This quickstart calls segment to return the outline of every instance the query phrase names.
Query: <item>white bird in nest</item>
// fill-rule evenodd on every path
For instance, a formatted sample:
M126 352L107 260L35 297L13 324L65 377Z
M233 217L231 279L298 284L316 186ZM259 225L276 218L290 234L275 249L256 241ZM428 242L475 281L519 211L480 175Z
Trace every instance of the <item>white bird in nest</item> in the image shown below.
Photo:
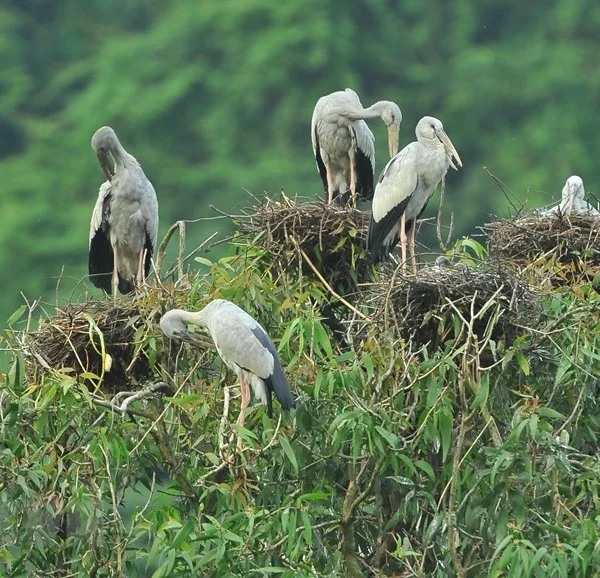
M584 215L596 217L600 216L600 212L585 200L585 191L583 181L580 176L574 175L568 178L562 190L562 199L559 204L547 210L543 210L541 213L542 216L558 215L567 216L571 214Z

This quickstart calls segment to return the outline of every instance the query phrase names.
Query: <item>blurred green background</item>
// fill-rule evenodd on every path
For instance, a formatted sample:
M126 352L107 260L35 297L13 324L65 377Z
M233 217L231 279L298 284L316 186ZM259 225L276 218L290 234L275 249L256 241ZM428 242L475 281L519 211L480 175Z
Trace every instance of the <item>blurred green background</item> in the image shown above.
M25 296L54 302L57 280L62 274L61 297L85 298L85 283L89 218L103 175L90 145L91 134L102 124L113 126L127 150L137 157L157 190L160 208L160 237L174 220L215 216L211 203L228 212L251 200L244 188L256 194L285 192L313 197L322 190L312 155L309 128L313 106L319 96L348 86L357 90L365 106L379 99L395 100L402 109L401 147L414 139L414 126L422 115L439 116L462 157L464 168L447 176L446 208L455 212L455 235L472 233L493 215L507 216L511 204L482 167L486 166L514 191L514 201L538 206L557 198L568 175L581 174L589 191L599 190L596 162L600 141L596 112L600 101L599 41L600 5L593 0L463 0L456 2L425 0L285 0L178 0L108 0L86 3L76 0L1 0L0 5L0 223L2 298L0 305L0 326ZM229 223L221 219L191 225L188 248ZM385 131L381 123L371 122L377 141L377 174L387 160ZM434 216L438 198L426 212Z

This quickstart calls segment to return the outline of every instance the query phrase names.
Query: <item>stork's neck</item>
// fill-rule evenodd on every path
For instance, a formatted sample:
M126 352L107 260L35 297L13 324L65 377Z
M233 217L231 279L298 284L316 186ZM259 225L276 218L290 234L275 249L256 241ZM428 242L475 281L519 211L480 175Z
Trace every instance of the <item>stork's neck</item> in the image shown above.
M115 141L111 149L111 153L114 159L116 167L121 167L133 161L133 162L137 163L137 160L130 154L126 151L119 141Z
M422 136L417 137L418 142L428 149L434 151L441 150L445 152L445 148L443 144L437 137L429 138Z
M207 321L204 309L198 312L192 312L181 310L181 313L180 313L182 321L187 324L191 324L202 327L207 327Z
M381 107L380 102L377 102L367 108L361 109L356 108L352 107L348 107L346 114L347 118L351 120L360 120L376 118L381 118L383 113L383 109Z

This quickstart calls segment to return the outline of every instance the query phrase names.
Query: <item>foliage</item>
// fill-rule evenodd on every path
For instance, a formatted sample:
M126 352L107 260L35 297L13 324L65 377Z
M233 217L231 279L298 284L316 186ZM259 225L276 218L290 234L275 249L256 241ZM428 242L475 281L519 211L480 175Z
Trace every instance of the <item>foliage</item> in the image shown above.
M598 387L600 324L597 296L581 299L581 288L566 286L543 298L544 316L538 329L483 357L474 317L456 318L467 337L457 346L450 341L430 353L368 324L356 343L337 343L323 325L322 310L333 297L319 281L290 270L285 278L273 275L271 260L262 249L245 243L236 253L215 261L199 258L202 273L155 285L135 303L147 324L139 344L154 374L132 398L91 390L67 368L48 370L41 380L28 380L28 334L19 331L17 320L6 336L14 351L11 368L0 388L3 448L0 455L1 573L6 576L84 575L89 576L346 576L389 575L449 577L510 576L588 577L600 567L597 545L600 519L600 484ZM235 425L237 387L222 389L221 380L233 385L233 377L224 373L212 348L200 351L172 343L160 334L154 312L176 306L197 310L215 296L233 300L256 317L275 338L298 401L297 410L268 417L261 406L252 406L245 429ZM159 396L152 387L168 382L171 394ZM239 433L244 443L241 451L234 441Z
M20 291L33 298L53 299L59 276L61 296L80 295L85 272L87 224L102 174L88 145L93 131L103 124L113 125L127 149L139 158L158 191L162 223L211 216L210 204L229 211L243 199L242 187L260 195L264 190L314 196L322 189L311 154L308 126L317 97L351 85L367 104L383 98L397 101L403 111L402 146L413 139L415 122L426 113L440 117L464 160L464 169L448 174L446 209L455 212L454 226L458 235L472 231L493 213L506 216L508 200L481 167L499 176L516 193L509 199L518 207L528 199L535 206L557 199L563 181L573 172L581 175L592 192L598 189L592 180L600 136L593 122L600 91L596 45L600 8L591 0L550 0L543 8L516 0L465 0L457 4L428 0L342 2L221 0L162 2L154 0L106 1L82 10L78 0L46 1L6 0L0 4L0 163L2 220L0 267L4 288L0 320L5 320L21 301ZM386 161L385 128L374 121L379 170ZM190 239L196 243L224 225L211 220L192 230ZM426 216L434 215L435 199Z

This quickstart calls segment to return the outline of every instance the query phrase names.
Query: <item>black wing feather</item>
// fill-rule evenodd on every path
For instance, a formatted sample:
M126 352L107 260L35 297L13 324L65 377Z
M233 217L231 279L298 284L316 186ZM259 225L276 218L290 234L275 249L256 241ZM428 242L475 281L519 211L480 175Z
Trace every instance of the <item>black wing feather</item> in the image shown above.
M374 187L373 182L374 178L373 167L369 158L360 148L357 148L356 160L357 176L357 191L359 196L363 199L368 201L373 199L374 193Z
M153 256L154 248L152 241L146 232L145 254L144 273L146 278L149 276L151 268L151 260Z
M112 277L114 262L113 250L110 240L110 228L109 223L111 194L108 194L104 200L103 204L101 225L95 233L90 244L88 264L89 277L93 285L110 294L111 290Z
M370 223L367 246L372 262L375 263L388 259L390 253L395 247L400 239L397 234L389 245L384 243L386 237L401 218L411 197L407 197L398 205L385 215L381 221L376 222L372 215ZM410 221L406 223L406 233L410 230L412 222Z
M316 145L315 154L315 158L320 175L323 183L324 190L326 193L328 189L327 178L327 172L324 163L320 154L320 149L319 142L317 134L315 129L315 141Z
M267 386L267 414L272 417L272 409L271 392L274 392L283 409L287 410L295 407L295 402L291 392L290 386L284 371L277 351L272 341L263 329L259 325L251 331L259 341L271 354L274 360L274 364L273 373L263 380Z

